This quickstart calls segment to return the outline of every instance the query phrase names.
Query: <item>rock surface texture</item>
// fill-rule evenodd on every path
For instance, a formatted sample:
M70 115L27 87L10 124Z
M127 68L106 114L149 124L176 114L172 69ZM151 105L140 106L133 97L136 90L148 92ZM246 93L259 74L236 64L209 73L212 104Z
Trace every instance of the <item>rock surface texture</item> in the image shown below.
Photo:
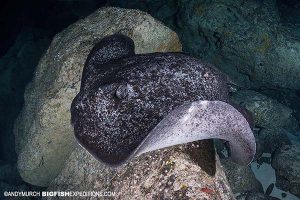
M76 149L69 158L65 167L48 188L49 191L63 190L66 191L91 191L89 190L99 191L114 192L114 199L198 199L223 200L234 199L219 160L214 151L213 145L211 141L200 141L187 145L182 145L169 148L148 153L134 159L128 164L115 170L106 167L95 159L79 146ZM63 199L63 197L47 197L46 200ZM88 199L99 199L99 197L92 197ZM87 198L77 198L81 200Z
M256 179L254 174L251 170L250 166L242 166L238 165L227 159L222 159L221 162L230 185L234 194L248 192L246 191L259 192L263 192L263 188L261 183Z
M296 145L292 145L290 146L286 145L277 150L272 157L272 167L275 169L276 173L276 185L284 190L288 190L293 194L299 197L300 199L300 147ZM281 184L285 182L284 186Z
M137 8L148 12L156 18L160 20L177 32L182 41L183 46L183 50L200 57L221 68L229 74L243 86L264 86L270 88L278 87L294 89L300 89L300 69L299 65L300 59L300 55L299 34L292 33L285 25L280 10L286 10L277 4L285 1L249 1L237 0L185 1L175 0L171 1L165 0L154 2L150 0L141 1L137 0L123 1L111 0L111 5L120 5L129 8Z
M293 110L277 101L258 92L251 90L242 90L237 92L232 96L232 100L239 105L243 106L253 114L254 121L256 126L261 128L272 129L280 128L285 129L292 131L298 130L299 126L297 121L293 115Z
M290 144L292 143L289 138L289 135L293 135L293 137L299 137L299 125L297 120L294 114L294 110L280 103L276 100L260 93L252 90L240 90L232 95L231 99L236 103L243 106L253 114L255 125L259 130L256 136L257 142L261 144L261 148L262 152L269 153L273 153L277 149L284 145Z
M73 129L70 123L70 108L72 100L79 91L81 76L84 63L89 52L96 42L105 36L115 33L121 33L130 37L135 41L137 53L144 53L166 51L181 51L181 45L176 34L146 13L134 10L128 10L113 8L104 8L97 11L86 18L77 22L55 36L49 48L40 61L37 67L33 81L27 87L25 93L25 104L21 113L15 123L14 132L16 139L16 150L18 154L18 167L20 174L25 181L38 186L48 186L51 181L57 176L62 169L66 160L74 148L74 142Z

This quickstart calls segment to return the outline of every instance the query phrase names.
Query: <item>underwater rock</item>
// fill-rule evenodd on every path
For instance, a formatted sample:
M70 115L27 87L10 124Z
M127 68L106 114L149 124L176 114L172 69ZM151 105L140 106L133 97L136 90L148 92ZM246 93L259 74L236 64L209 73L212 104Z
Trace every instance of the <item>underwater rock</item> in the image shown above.
M268 129L274 129L281 128L290 132L296 135L299 134L299 126L297 121L293 115L293 110L286 106L273 99L266 96L255 91L249 90L241 90L233 94L232 99L234 102L244 107L252 113L255 122L255 126Z
M299 197L300 197L300 147L297 145L289 145L291 146L286 145L277 150L272 157L272 166L275 170L277 179L281 180L281 177L289 181L289 185L284 187L289 189L290 193L291 193Z
M267 187L267 188L265 192L265 195L270 195L272 192L274 188L275 184L273 183L271 184Z
M264 147L263 152L268 153L272 153L277 149L285 145L289 145L292 144L289 138L286 134L283 129L275 128L273 129L262 129L259 133L258 137L262 142L263 140L263 145Z
M257 137L255 138L256 144L256 152L254 160L256 160L260 158L261 158L261 157L263 154L265 150L264 147L265 149L264 145L264 141L260 139Z
M222 165L231 188L234 194L239 193L247 192L248 191L259 192L263 193L263 189L262 185L256 178L250 167L251 166L241 166L234 163L228 159L224 158L226 159L221 159L221 165Z
M300 113L300 103L299 105L300 99L300 95L299 91L295 90L283 89L264 89L260 90L260 93L278 101L280 103L294 110L296 115L296 112Z
M259 149L267 153L271 153L275 150L283 145L292 143L287 135L292 134L299 137L300 130L299 129L299 124L295 117L292 109L280 103L276 100L266 96L258 92L250 90L240 90L232 95L231 99L236 103L244 107L252 113L255 123L255 127L261 128L256 135L256 139L260 141L263 147Z
M278 11L278 1L251 1L235 0L185 1L175 0L171 1L163 0L154 2L149 0L141 1L137 0L123 1L111 0L111 5L119 6L122 1L125 8L137 8L148 12L156 18L162 21L178 33L183 45L183 50L201 58L219 67L227 73L234 79L242 85L248 87L252 85L270 88L278 87L294 89L300 89L300 70L299 66L300 60L300 53L299 36L294 34L281 24L281 17Z
M275 197L269 196L268 196L264 194L256 192L250 192L252 191L241 194L236 197L236 200L281 200Z
M121 33L130 37L135 41L137 53L143 53L169 51L181 51L181 45L176 34L146 13L140 11L115 8L104 8L98 10L86 18L73 24L55 36L49 48L40 61L35 72L35 76L33 80L27 87L25 93L25 104L22 111L15 123L14 132L16 139L16 150L18 154L18 168L21 175L25 181L38 186L48 186L51 181L56 177L63 167L66 160L74 148L74 142L73 129L70 122L70 107L73 99L79 91L81 75L86 58L92 47L104 36L116 33Z
M244 200L279 200L278 198L266 195L261 193L253 192L248 192L244 195L244 197L245 195ZM241 200L243 198L236 198L237 200Z
M116 169L109 168L97 160L85 150L78 145L76 149L67 160L66 165L62 171L54 180L47 189L50 191L55 191L59 190L70 191L90 191L91 189L95 191L109 191L115 193L114 199L189 199L198 199L225 200L234 199L225 175L217 155L215 154L212 141L199 141L191 144L176 146L147 153L133 159L131 162ZM48 200L57 199L54 197L47 197Z

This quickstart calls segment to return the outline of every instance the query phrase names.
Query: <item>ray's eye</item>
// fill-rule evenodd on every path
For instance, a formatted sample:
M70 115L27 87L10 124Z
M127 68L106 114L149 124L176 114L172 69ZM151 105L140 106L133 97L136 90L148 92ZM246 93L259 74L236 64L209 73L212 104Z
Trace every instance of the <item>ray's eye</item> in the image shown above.
M124 83L120 85L117 89L115 93L115 96L119 99L123 99L127 97L128 95L128 84L126 83Z

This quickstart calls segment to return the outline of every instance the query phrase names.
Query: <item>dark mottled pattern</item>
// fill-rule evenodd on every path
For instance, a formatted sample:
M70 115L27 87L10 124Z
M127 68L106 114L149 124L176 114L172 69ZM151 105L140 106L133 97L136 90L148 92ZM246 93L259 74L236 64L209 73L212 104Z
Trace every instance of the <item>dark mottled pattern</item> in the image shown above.
M133 42L130 38L120 35L112 35L100 41L93 49L88 57L84 68L80 93L75 98L71 105L72 121L75 131L75 135L81 145L85 147L90 153L103 162L112 166L125 162L134 150L154 127L174 108L184 103L199 100L213 100L228 101L227 77L220 72L214 67L190 56L180 53L158 53L135 55Z

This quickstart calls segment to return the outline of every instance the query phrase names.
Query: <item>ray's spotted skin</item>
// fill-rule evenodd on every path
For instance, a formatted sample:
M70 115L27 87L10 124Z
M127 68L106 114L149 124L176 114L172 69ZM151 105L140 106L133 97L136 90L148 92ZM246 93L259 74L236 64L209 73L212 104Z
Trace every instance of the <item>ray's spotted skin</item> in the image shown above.
M126 36L116 34L102 39L91 51L86 61L82 77L80 93L74 98L71 107L71 120L77 140L84 148L100 161L112 167L119 166L127 162L133 157L152 150L203 139L216 138L228 140L231 146L232 159L236 162L245 165L251 161L255 153L255 141L250 127L247 121L239 111L229 104L227 82L228 78L213 66L197 59L181 53L168 53L134 54L134 42Z

